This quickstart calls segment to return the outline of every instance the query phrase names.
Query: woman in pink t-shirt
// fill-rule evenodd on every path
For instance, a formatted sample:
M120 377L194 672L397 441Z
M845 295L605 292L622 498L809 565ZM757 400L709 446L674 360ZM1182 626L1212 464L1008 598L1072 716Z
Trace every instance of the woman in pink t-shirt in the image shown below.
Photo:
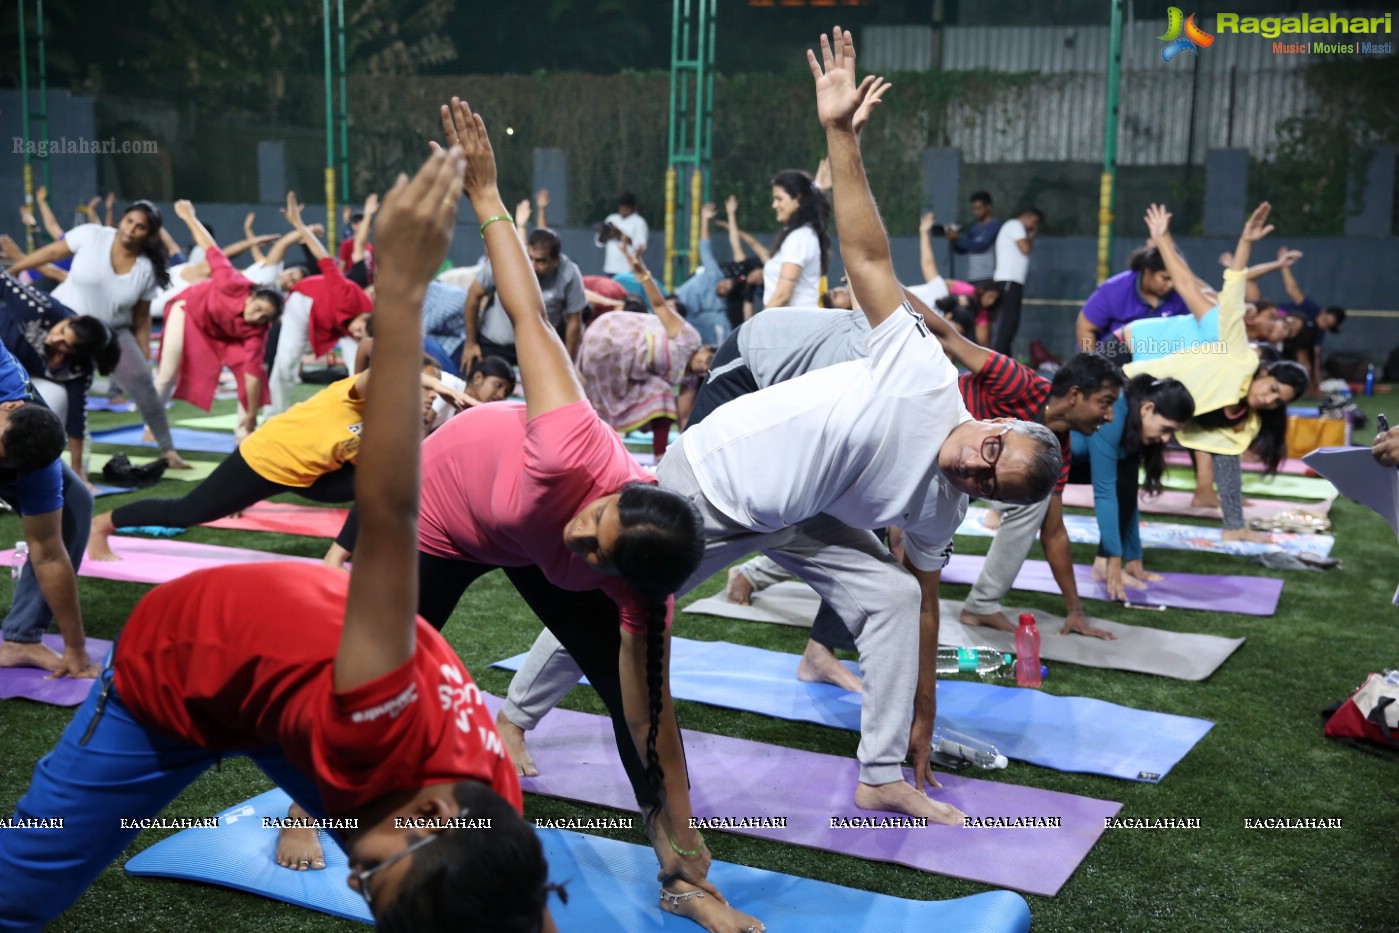
M494 569L502 568L520 594L583 670L612 715L620 755L640 804L661 869L663 903L670 912L694 919L708 929L763 929L761 922L731 908L706 879L710 858L702 837L694 827L684 755L668 689L668 621L673 595L697 568L704 549L701 517L688 499L664 490L632 460L615 431L600 420L587 399L565 347L546 319L540 286L497 189L494 157L482 121L461 101L441 109L448 145L461 145L468 159L464 190L479 218L500 301L512 322L527 402L480 405L452 419L424 444L419 535L419 614L432 625L443 626L471 582ZM521 730L498 719L518 773L537 773L524 750Z

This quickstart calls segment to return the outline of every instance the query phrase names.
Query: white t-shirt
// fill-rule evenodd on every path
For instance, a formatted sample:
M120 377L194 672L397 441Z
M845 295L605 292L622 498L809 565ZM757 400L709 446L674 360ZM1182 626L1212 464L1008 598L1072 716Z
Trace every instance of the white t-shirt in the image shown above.
M800 266L800 274L794 285L790 298L783 304L787 307L818 307L821 270L821 253L819 240L814 230L808 224L788 233L777 252L763 266L764 290L764 307L771 306L766 297L773 295L781 277L783 265L789 263Z
M829 366L735 399L683 434L683 449L707 500L733 521L756 532L773 532L825 512L852 527L871 530L891 525L903 528L911 563L925 571L941 570L950 555L953 536L966 511L967 497L945 481L936 464L940 449L953 428L971 418L959 393L956 370L922 319L906 302L867 337L869 358Z
M1028 232L1020 220L1014 219L1005 222L1001 227L994 245L995 261L994 281L1014 282L1024 285L1028 271L1029 259L1028 255L1022 253L1017 244L1019 240L1028 238Z
M278 277L284 269L284 262L270 263L258 260L240 272L243 276L251 281L255 286L276 289Z
M458 412L452 404L439 396L433 403L433 410L435 418L430 431L435 431L439 428ZM439 381L450 388L459 391L465 391L467 384L464 380L447 372L441 371L438 377Z
M153 266L148 258L139 255L129 273L118 275L112 267L111 252L118 233L117 229L94 224L84 224L68 230L64 238L74 255L67 279L54 289L53 297L77 313L95 316L114 328L131 326L131 308L142 301L153 301L159 293Z
M632 247L634 251L645 247L649 236L649 225L639 213L634 212L629 216L624 218L619 212L608 215L605 222L611 224L632 240ZM630 266L620 248L618 241L614 239L603 244L605 249L603 270L606 275L615 275L630 271Z
M170 276L170 286L160 291L151 303L150 310L153 319L163 319L165 308L186 289L197 281L202 281L206 279L191 280L185 277L185 272L192 269L193 263L185 263L169 267L167 271Z
M922 285L906 286L907 291L914 295L930 309L934 309L936 301L949 295L949 290L945 280L942 276L938 276Z

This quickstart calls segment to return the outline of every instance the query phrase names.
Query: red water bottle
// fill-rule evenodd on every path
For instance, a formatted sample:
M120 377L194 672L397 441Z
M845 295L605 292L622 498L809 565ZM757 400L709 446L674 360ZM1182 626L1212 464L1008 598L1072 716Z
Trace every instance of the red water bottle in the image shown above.
M1040 645L1040 636L1036 626L1034 616L1029 613L1022 613L1019 618L1019 625L1015 637L1017 660L1017 682L1019 686L1038 688L1043 680L1039 655Z

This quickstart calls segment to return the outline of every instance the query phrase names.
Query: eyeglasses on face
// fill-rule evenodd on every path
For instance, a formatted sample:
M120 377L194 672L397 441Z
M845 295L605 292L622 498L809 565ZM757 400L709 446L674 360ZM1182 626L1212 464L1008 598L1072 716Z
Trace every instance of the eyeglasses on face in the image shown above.
M415 842L381 862L366 870L354 869L349 873L349 878L357 882L357 889L367 905L372 909L373 905L370 881L372 877L397 861L423 848L441 836L441 833L433 833ZM469 810L463 807L458 815L458 819L465 817Z

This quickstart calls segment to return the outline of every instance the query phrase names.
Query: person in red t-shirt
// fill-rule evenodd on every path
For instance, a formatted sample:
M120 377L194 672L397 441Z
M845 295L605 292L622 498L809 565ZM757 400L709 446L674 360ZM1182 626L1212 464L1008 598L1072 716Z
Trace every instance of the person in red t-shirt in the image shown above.
M282 312L283 299L276 290L255 285L235 269L198 218L191 201L176 201L175 212L188 226L197 245L204 248L211 278L187 288L166 310L162 333L156 389L167 403L173 395L209 412L222 368L226 365L233 373L238 389L240 419L236 434L241 441L255 428L267 377L263 360L269 327Z
M435 154L411 182L402 177L388 196L381 221L381 321L374 390L365 403L366 433L359 457L361 514L366 531L353 575L310 564L231 566L202 571L153 589L134 609L95 689L51 753L42 759L9 827L0 834L0 930L36 931L58 916L174 797L226 754L247 754L308 813L358 821L339 835L352 867L349 884L367 900L381 930L555 930L547 908L547 867L539 841L523 818L519 783L479 691L447 642L415 615L421 341L419 313L426 284L444 257L455 221L464 161L456 151ZM47 819L64 819L64 831L37 828Z

